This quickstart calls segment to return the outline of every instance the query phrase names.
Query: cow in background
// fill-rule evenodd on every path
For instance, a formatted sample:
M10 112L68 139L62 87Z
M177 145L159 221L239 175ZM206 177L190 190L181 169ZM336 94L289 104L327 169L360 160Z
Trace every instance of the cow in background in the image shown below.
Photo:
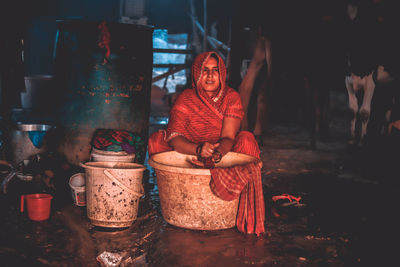
M352 116L350 122L350 138L348 142L351 146L357 144L362 145L365 140L366 134L367 136L368 125L371 115L371 107L372 99L374 95L375 89L379 83L386 84L394 81L394 77L389 72L385 71L384 66L380 65L370 73L364 76L358 75L350 72L345 78L345 83L348 94L349 106ZM357 141L356 130L356 126L357 114L361 122L361 131L359 139ZM357 93L362 90L363 92L363 97L361 107L359 108ZM385 113L387 122L390 116L390 111L389 109ZM378 129L382 132L386 132L386 125L380 125L384 128Z
M396 38L395 33L392 29L393 25L392 16L386 12L390 9L390 5L386 5L384 9L379 9L377 4L383 2L378 0L366 4L363 2L355 0L348 0L346 8L347 14L344 25L345 34L345 39L347 71L345 78L345 83L348 94L349 108L351 112L350 127L350 137L347 144L354 145L364 145L367 136L378 136L382 131L386 132L386 128L383 118L390 109L393 93L394 78L398 72L398 47L394 46ZM361 131L358 137L356 133L357 118L361 123ZM360 106L357 95L361 92L363 93L362 101ZM389 85L389 88L385 88L381 85Z
M251 1L241 0L241 5L233 19L231 49L228 63L230 86L240 91L244 108L248 120L244 119L242 123L242 128L252 131L262 146L262 135L268 131L270 121L295 122L299 119L303 119L304 112L307 108L307 97L304 91L304 85L303 81L305 56L303 49L304 38L302 34L304 22L304 3L297 1L285 0L279 1L265 0Z

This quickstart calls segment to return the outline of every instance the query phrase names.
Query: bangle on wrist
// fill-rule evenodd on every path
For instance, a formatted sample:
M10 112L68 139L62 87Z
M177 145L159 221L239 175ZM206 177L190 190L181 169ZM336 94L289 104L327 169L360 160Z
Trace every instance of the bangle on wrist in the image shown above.
M219 150L215 150L212 156L212 158L214 162L214 163L218 163L220 162L222 158L222 154Z
M201 161L201 153L203 145L203 143L201 143L197 145L196 150L196 155L199 161L200 159Z

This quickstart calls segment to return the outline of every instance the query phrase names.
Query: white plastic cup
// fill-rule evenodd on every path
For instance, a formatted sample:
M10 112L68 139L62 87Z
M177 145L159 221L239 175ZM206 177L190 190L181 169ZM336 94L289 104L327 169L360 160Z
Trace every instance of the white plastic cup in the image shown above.
M70 177L69 184L71 188L72 196L75 205L80 206L86 206L86 194L85 177L85 173L77 173Z

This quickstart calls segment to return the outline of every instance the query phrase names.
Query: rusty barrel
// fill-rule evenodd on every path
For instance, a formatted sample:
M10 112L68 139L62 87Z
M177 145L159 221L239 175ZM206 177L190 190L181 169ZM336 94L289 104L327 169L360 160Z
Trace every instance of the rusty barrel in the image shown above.
M140 136L147 142L150 107L153 52L152 47L152 36L153 28L149 26L126 24L116 22L71 20L57 22L54 80L58 96L55 100L58 104L57 115L60 140L58 146L59 151L64 154L69 162L76 165L89 160L91 145L91 140L96 129L117 129L130 131Z

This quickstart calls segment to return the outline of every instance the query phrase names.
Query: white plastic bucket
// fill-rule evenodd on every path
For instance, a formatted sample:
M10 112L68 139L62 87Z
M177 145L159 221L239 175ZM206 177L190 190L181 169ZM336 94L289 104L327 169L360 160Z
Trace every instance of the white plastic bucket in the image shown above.
M77 173L70 177L69 184L71 188L72 196L75 205L80 206L85 206L86 204L86 194L85 177L85 173Z
M140 196L143 196L143 185L142 183L143 173L146 168L143 164L119 162L88 162L80 165L85 168L86 180L87 203L86 207L87 215L93 225L97 226L115 228L129 227L137 217Z
M128 154L127 152L123 151L118 152L108 151L99 150L95 148L92 148L91 155L91 161L96 162L134 162L135 158L135 154Z

